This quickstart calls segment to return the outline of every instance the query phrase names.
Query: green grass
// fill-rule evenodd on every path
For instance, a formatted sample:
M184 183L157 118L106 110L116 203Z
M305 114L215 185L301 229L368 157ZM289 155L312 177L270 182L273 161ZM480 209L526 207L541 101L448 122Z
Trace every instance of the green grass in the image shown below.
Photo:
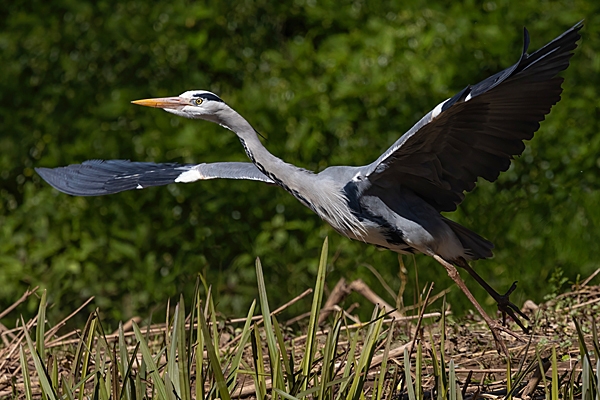
M42 290L36 320L26 323L22 319L11 334L3 332L4 342L0 347L0 398L27 399L141 399L146 398L170 400L252 398L345 400L388 399L407 394L409 400L420 400L430 396L436 399L460 400L476 392L501 392L507 398L523 396L524 391L544 399L597 399L600 376L600 361L594 297L600 299L600 288L586 287L584 291L556 296L537 317L534 334L523 343L515 340L509 343L511 360L494 353L490 334L482 324L472 321L455 321L444 312L436 323L427 323L422 320L398 321L388 318L390 311L375 306L368 322L351 323L345 310L336 311L322 327L317 322L323 303L328 244L325 239L317 271L312 304L307 324L293 327L279 321L271 306L260 260L255 260L259 302L253 302L240 326L220 317L212 298L212 287L199 279L190 308L181 296L173 309L168 308L166 323L141 326L132 321L130 330L122 324L114 334L106 334L97 312L92 313L84 327L73 335L59 337L46 321L47 295ZM422 314L429 305L426 299L418 312ZM577 342L569 342L568 337L577 337ZM576 306L588 302L590 308ZM444 299L442 310L448 309Z

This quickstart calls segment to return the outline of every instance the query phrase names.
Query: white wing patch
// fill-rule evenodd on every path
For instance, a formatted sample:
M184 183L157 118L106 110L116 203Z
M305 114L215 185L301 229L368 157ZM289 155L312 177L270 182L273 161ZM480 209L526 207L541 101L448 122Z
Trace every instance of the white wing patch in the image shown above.
M144 187L140 184L138 184L136 188L137 189L144 189Z
M431 120L437 118L442 111L442 108L444 104L448 101L448 99L440 103L432 110L431 115Z
M207 178L196 169L191 169L189 170L184 172L177 177L174 182L179 183L187 183L205 179Z

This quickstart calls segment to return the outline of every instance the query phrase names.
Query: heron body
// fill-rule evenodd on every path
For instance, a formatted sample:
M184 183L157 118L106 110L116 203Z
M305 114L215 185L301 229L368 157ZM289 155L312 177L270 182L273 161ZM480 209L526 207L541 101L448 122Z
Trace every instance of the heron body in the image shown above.
M257 133L249 122L216 95L202 90L188 91L176 97L134 101L135 104L159 108L182 117L207 120L233 131L239 139L252 163L222 163L187 165L134 162L119 160L100 161L96 160L52 169L38 167L37 172L52 186L65 193L84 196L99 195L168 184L218 178L245 179L279 185L312 210L336 230L347 237L386 248L399 253L425 253L441 261L465 267L473 275L466 261L491 257L493 245L481 236L442 216L441 212L455 211L467 192L473 190L479 177L492 181L509 168L512 157L522 154L525 147L523 142L532 138L552 106L560 100L563 79L556 74L566 69L579 39L580 22L536 52L528 55L529 35L525 29L523 50L516 64L474 85L470 85L451 98L440 103L403 135L373 163L362 167L342 166L330 167L317 174L287 163L270 153L262 144Z

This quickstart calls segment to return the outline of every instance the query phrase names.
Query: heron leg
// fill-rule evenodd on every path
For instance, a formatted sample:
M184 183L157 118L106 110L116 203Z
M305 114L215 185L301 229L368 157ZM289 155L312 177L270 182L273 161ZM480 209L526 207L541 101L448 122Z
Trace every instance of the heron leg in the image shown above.
M451 279L457 284L480 314L489 327L494 338L497 350L503 353L510 358L508 350L503 340L499 334L500 331L505 332L517 338L519 337L505 327L497 323L491 319L484 310L482 306L480 305L467 287L454 265L448 262L438 255L434 254L432 257L442 265L443 265Z
M523 322L520 320L519 316L529 321L528 316L523 313L514 303L510 302L509 297L511 293L517 288L517 281L514 282L505 294L501 295L495 290L473 269L470 266L465 260L460 260L457 265L466 270L490 295L497 302L498 308L501 311L503 319L503 326L506 322L506 315L508 315L517 323L524 333L529 333L530 329L524 326Z

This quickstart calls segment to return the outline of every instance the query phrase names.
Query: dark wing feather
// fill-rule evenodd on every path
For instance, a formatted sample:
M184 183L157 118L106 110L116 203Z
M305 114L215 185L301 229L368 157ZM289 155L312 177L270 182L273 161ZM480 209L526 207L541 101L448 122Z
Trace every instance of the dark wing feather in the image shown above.
M400 184L409 187L440 211L453 211L464 198L464 192L474 189L478 176L490 181L496 180L501 172L509 168L512 157L521 154L525 147L523 141L531 139L552 106L560 100L562 78L555 76L568 67L570 59L580 37L578 31L583 27L581 22L530 56L526 53L530 37L525 29L524 48L519 62L477 84L466 88L453 97L442 103L424 117L373 163L366 167L366 175L373 184L384 187Z
M79 196L91 196L111 194L134 189L141 189L153 186L160 186L180 182L185 183L194 181L220 178L254 180L269 183L274 182L258 170L254 164L245 162L224 162L204 164L187 164L167 163L161 164L146 162L133 162L126 160L90 160L82 163L56 168L36 168L37 173L48 183L56 189L67 194Z

